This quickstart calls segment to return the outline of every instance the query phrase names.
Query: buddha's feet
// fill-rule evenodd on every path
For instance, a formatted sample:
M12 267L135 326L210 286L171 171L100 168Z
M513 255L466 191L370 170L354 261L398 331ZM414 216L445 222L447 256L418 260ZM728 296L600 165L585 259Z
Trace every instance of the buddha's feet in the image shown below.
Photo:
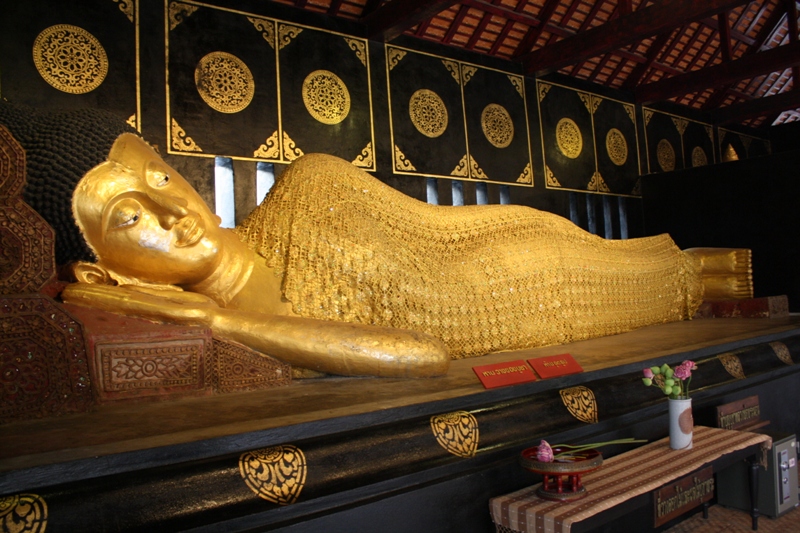
M751 250L747 249L721 248L692 248L684 251L700 263L702 279L705 291L704 300L737 299L753 298L753 291Z

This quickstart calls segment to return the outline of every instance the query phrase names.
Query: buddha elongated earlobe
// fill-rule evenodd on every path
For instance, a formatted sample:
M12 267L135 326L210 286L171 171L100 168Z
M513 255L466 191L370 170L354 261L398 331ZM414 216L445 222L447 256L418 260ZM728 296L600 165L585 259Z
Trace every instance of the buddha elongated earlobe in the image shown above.
M73 275L78 282L91 284L110 285L115 285L117 284L112 278L108 270L97 264L85 262L76 262L71 266Z

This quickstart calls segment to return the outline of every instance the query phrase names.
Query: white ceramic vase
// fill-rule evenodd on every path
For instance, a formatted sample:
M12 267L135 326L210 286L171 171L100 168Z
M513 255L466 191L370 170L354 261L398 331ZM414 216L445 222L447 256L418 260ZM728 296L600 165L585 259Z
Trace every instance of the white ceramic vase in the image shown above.
M669 404L670 444L671 449L680 450L692 448L693 434L693 427L692 404L691 399L668 399Z

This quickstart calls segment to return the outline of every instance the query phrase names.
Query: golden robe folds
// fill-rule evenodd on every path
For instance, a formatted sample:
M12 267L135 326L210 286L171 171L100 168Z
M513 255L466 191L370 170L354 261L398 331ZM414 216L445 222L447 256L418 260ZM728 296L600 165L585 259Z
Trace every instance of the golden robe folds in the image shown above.
M299 316L381 325L427 332L445 342L453 358L477 356L488 352L562 343L622 332L648 325L690 318L703 298L698 266L666 235L632 240L607 240L588 233L558 215L519 206L432 206L403 195L341 159L314 153L298 160L287 169L265 201L236 230L241 238L283 277L283 292Z

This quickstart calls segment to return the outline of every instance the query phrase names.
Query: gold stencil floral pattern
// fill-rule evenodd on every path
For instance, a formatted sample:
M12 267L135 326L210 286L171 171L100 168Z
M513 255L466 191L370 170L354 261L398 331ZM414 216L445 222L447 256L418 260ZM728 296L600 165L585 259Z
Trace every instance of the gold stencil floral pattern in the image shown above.
M246 452L239 457L239 468L241 476L248 487L259 497L276 504L285 505L294 503L297 499L305 484L307 473L307 464L305 456L302 450L292 445L279 445Z
M722 364L726 371L733 377L737 379L745 379L746 377L740 360L738 356L732 353L718 354L718 359Z
M481 124L482 130L487 140L494 146L501 149L509 146L513 140L514 136L514 127L513 122L507 110L503 106L492 103L486 106L482 112L481 117Z
M694 167L705 166L709 163L705 152L702 147L696 146L692 151L692 166Z
M596 423L598 420L598 412L596 399L592 390L583 386L578 386L565 389L559 390L564 406L567 408L571 415L580 421L588 423Z
M781 342L776 341L774 342L770 342L769 345L772 349L776 356L783 362L788 365L793 365L794 363L790 351L786 345Z
M33 50L33 58L37 71L48 84L61 91L72 94L85 94L99 87L106 77L109 65L106 53L99 41L91 34L80 27L63 24L49 27L41 32L34 41Z
M624 165L627 160L628 154L628 149L626 140L623 134L617 128L611 128L606 135L606 149L610 159L615 165L620 166Z
M675 152L670 142L665 139L661 139L657 146L657 160L661 169L666 172L671 171L675 169Z
M342 122L349 114L351 103L349 92L344 82L334 73L326 70L318 70L309 74L305 79L302 86L302 96L306 109L312 117L323 124L332 125Z
M0 498L0 531L4 532L25 533L44 533L47 525L48 512L45 500L36 494L20 494Z
M235 56L225 52L212 52L203 57L198 63L195 70L195 81L198 92L205 103L217 111L229 114L236 113L246 108L251 102L255 92L255 83L251 72L245 63Z
M565 117L560 120L556 127L556 139L559 150L567 157L571 159L577 158L580 154L582 150L582 136L579 128L573 120Z
M430 138L436 138L443 134L448 125L448 115L446 107L439 95L432 91L427 89L418 89L411 97L409 103L409 112L412 123L420 133Z
M433 434L440 446L453 455L466 458L473 457L477 450L479 443L479 432L477 419L470 413L463 410L430 417L430 423Z

